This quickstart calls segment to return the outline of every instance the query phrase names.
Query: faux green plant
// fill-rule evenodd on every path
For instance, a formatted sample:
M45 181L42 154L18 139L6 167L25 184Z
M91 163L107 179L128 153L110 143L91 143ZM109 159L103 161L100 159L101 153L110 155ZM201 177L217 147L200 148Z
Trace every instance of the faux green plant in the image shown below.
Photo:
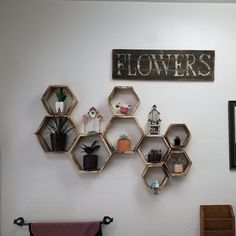
M175 157L172 159L172 161L173 163L178 165L183 164L183 165L186 164L186 160L179 156Z
M90 146L83 144L83 147L79 147L83 149L83 153L84 152L88 154L92 154L93 153L100 148L100 145L97 145L97 142L99 141L95 140L91 145L92 146Z
M66 117L51 117L48 122L47 124L47 128L51 134L55 134L59 135L66 134L71 131L71 130L75 128L75 127L71 125L68 118Z
M64 102L67 96L63 90L63 88L60 88L60 89L56 94L58 101L59 102Z
M129 139L127 135L123 134L122 134L120 135L119 136L119 140L128 140Z

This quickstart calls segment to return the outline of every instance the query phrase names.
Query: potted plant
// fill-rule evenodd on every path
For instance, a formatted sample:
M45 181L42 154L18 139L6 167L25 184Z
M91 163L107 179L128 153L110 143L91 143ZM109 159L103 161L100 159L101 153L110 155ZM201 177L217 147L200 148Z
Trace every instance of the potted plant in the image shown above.
M179 136L175 136L174 141L174 146L180 146L181 140Z
M162 156L162 150L160 149L151 149L148 154L147 157L148 155L148 162L155 163L157 163L161 162Z
M97 144L98 141L96 139L90 146L83 144L83 146L81 147L86 154L86 155L83 156L83 169L87 171L90 171L97 170L98 160L98 156L96 154L92 154L100 148L100 145Z
M54 151L65 151L66 141L67 135L71 130L75 128L75 127L70 125L68 117L51 117L48 122L47 125L47 129L49 130L51 143L51 150Z
M56 104L55 102L56 113L63 113L64 111L64 102L67 96L63 90L63 88L60 88L58 92L56 93L57 99Z
M131 141L128 137L127 135L123 134L122 133L119 137L118 141L117 142L117 148L118 152L126 152L131 150Z
M184 170L184 166L186 163L186 161L180 156L176 156L178 157L174 157L172 160L174 165L174 172L177 173L182 173Z

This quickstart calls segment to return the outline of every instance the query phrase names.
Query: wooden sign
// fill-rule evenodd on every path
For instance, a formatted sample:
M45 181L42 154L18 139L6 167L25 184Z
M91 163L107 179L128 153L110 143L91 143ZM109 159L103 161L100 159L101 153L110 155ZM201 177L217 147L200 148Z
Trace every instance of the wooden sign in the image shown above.
M211 50L142 50L120 49L113 49L113 69L112 73L113 79L128 80L157 80L180 81L214 81L214 67L215 51Z

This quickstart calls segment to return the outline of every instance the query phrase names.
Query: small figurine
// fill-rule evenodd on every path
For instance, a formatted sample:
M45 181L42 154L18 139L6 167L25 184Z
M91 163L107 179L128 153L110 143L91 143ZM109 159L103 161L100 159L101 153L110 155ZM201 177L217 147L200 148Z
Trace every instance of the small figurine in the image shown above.
M161 121L160 117L160 113L157 109L157 107L158 106L154 105L153 104L151 112L150 112L148 117L149 133L152 134L160 134L160 125Z
M116 104L115 107L118 111L119 112L122 114L127 115L129 110L131 109L131 105L122 103L121 104L120 102Z
M88 134L92 134L101 133L101 123L103 119L103 116L99 114L99 113L96 109L95 107L91 107L88 112L87 114L88 118L88 119L92 121L92 125L91 126L93 127L90 127L90 132L89 130ZM98 122L98 131L96 127L97 124L97 120Z
M158 180L152 180L152 181L150 185L150 189L153 189L154 190L154 194L158 194L158 190L160 186Z
M174 145L176 146L180 146L181 140L179 136L175 136L174 141Z
M98 111L93 107L92 106L89 110L88 114L91 119L95 119L98 114Z

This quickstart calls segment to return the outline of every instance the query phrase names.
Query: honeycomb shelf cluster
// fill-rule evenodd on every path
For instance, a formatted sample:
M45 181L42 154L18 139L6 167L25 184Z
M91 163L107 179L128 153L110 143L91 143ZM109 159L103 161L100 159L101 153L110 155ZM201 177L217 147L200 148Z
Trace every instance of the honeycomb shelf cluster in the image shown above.
M115 86L108 98L108 103L113 115L106 127L104 133L82 133L76 123L71 116L72 113L78 103L77 99L68 86L60 85L49 85L42 97L41 100L48 114L43 119L39 127L35 133L40 144L46 153L67 153L72 162L80 173L99 173L104 169L111 158L113 154L123 154L127 155L131 153L138 153L141 157L145 165L145 167L141 176L148 190L153 190L150 186L151 182L155 179L159 183L158 187L158 191L162 189L166 184L170 177L186 176L192 164L192 163L185 149L191 137L191 133L185 124L170 124L164 135L156 134L145 134L134 115L140 103L140 100L133 87L125 86ZM98 153L98 166L97 170L89 171L83 169L83 157L84 153L81 149L82 145L91 143L96 139L99 143L100 147ZM70 130L64 150L58 150L53 147L50 141L50 131L53 127L53 122L67 122L66 128ZM123 133L127 134L132 141L130 150L123 152L119 151L116 144L118 136ZM55 95L59 94L62 88L66 95L66 100L65 109L58 112L54 106L56 100ZM160 151L161 155L161 159L157 162L150 161L148 153L152 148ZM125 113L117 110L117 105L122 101L129 101L129 108ZM182 171L176 171L174 161L179 159L184 163ZM176 144L176 136L182 141Z

